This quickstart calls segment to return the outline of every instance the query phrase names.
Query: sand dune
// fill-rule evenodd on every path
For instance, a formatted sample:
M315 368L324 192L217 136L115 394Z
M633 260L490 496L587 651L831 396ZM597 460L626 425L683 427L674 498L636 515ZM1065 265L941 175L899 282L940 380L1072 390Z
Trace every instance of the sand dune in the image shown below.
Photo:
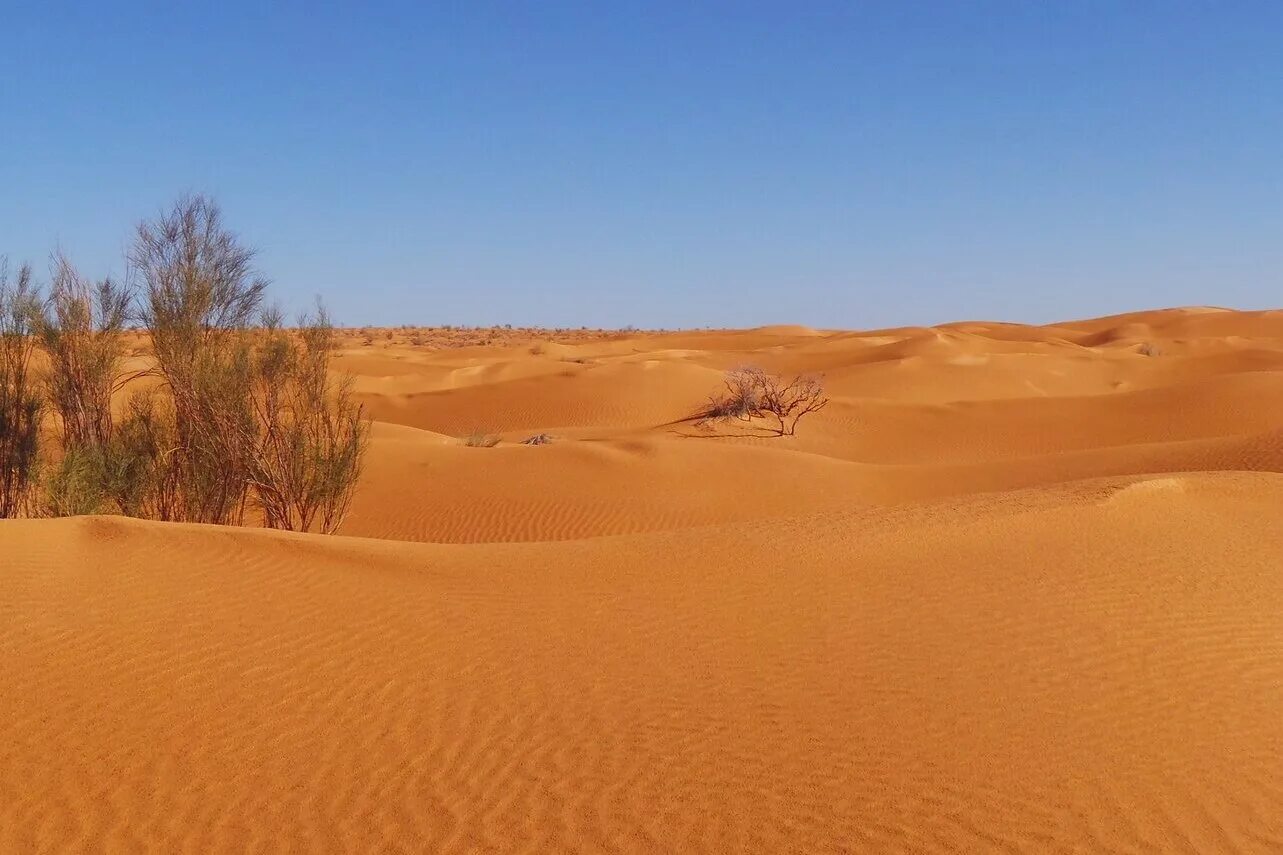
M856 333L783 326L740 331L535 336L492 330L488 347L461 333L351 334L339 361L376 420L365 476L341 538L97 518L0 522L0 852L1283 852L1283 345L1283 313L1193 308L1029 327L981 321ZM684 420L736 365L824 374L834 401L788 437L765 437L735 424L706 429ZM466 447L461 438L474 429L502 436L495 448ZM519 444L535 432L554 435L552 445Z

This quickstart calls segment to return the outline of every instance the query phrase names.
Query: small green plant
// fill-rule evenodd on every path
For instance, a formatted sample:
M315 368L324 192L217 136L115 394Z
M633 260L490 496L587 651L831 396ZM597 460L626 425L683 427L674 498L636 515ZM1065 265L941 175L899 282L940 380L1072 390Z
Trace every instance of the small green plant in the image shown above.
M50 467L43 478L42 510L46 515L58 517L121 512L113 499L111 464L105 449L87 444L68 451L58 463Z

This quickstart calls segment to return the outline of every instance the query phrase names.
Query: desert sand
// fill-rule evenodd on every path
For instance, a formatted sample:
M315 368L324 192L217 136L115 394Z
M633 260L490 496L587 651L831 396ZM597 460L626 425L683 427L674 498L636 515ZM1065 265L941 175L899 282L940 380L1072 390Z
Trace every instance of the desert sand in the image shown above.
M863 332L776 327L737 331L461 335L422 331L349 332L339 359L375 420L365 475L340 537L91 517L0 522L0 852L1012 852L1283 852L1283 312L1176 309L1043 326L975 322ZM765 437L734 423L708 430L682 420L718 388L723 370L750 362L779 373L822 372L833 401L788 437ZM460 438L476 430L502 437L493 448L467 447ZM538 432L556 438L546 446L519 443Z

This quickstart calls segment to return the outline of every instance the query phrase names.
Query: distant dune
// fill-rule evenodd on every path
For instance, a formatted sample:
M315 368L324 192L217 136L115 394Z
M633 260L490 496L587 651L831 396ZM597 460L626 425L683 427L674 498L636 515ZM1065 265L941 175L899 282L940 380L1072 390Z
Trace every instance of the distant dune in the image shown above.
M1193 308L1033 326L983 322L855 333L794 327L651 333L419 330L348 331L338 360L376 421L364 479L340 538L95 517L0 522L0 852L34 852L1283 852L1283 313ZM730 368L751 363L777 373L822 373L832 402L786 438L688 421ZM499 435L494 448L465 446L472 431Z

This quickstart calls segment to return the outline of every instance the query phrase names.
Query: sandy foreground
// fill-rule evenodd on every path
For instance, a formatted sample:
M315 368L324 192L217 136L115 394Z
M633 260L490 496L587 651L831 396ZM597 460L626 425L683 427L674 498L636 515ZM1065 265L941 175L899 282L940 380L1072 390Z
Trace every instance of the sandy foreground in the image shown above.
M348 336L341 361L376 420L365 478L341 538L103 518L0 522L0 852L1283 852L1283 377L1283 314L1181 309L1040 327L975 323L854 333L782 328L531 341L510 336L484 345L438 348L420 335ZM718 388L723 370L750 362L778 372L822 372L834 401L787 438L757 436L737 425L706 431L680 420ZM476 429L504 437L496 448L466 448L459 438ZM518 444L541 431L557 437L549 446Z

